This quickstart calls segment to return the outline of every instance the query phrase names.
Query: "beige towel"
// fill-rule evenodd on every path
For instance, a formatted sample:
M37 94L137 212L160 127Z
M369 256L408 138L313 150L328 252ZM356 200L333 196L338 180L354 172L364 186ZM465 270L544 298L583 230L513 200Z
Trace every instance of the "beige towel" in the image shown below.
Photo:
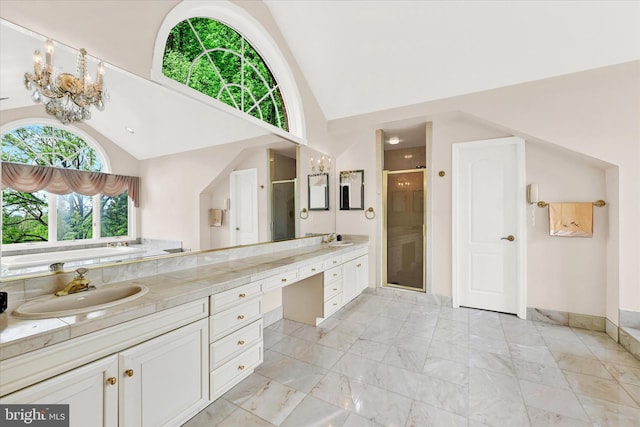
M549 223L551 236L578 237L592 237L593 233L593 203L549 203Z

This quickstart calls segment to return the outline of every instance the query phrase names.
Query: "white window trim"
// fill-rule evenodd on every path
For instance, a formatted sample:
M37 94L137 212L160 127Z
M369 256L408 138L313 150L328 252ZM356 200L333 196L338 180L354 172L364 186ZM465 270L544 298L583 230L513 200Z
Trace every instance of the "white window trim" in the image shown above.
M215 1L182 1L168 13L159 30L155 41L152 64L150 72L151 80L178 91L186 95L216 106L234 114L240 113L241 117L253 119L258 122L265 123L210 97L192 89L163 75L162 70L162 61L167 38L172 28L179 23L189 18L200 17L208 18L221 22L237 31L247 39L258 52L278 83L285 107L288 121L289 133L299 138L301 144L306 144L306 127L301 97L290 67L278 46L271 36L257 20L242 8L227 1ZM276 130L276 126L268 125Z
M94 237L87 239L57 241L57 205L55 194L48 193L48 205L56 208L49 212L48 242L31 242L7 244L2 244L3 250L17 250L47 248L54 249L83 244L97 244L136 239L136 223L137 209L129 198L128 203L128 235L112 237ZM0 126L0 135L18 127L33 126L50 126L62 129L81 137L87 145L97 152L102 166L101 172L111 173L111 165L110 160L103 148L87 133L76 127L63 124L56 120L47 118L25 118L10 122ZM94 212L101 212L100 199L100 194L92 198ZM97 221L93 221L93 236L97 236L100 232L100 215L97 215ZM0 231L2 225L0 216ZM0 192L0 201L2 194Z

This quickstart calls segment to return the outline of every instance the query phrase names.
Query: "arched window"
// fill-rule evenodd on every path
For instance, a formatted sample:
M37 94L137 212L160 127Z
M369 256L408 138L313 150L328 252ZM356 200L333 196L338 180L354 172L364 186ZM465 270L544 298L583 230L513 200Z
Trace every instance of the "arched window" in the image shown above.
M178 92L204 102L210 97L212 105L221 102L258 119L253 120L258 127L265 122L264 129L306 146L306 128L302 100L292 69L279 46L262 24L243 8L229 1L220 0L213 2L189 1L178 2L166 16L157 33L152 60L151 79ZM272 130L266 123L277 127Z
M187 18L172 28L166 42L162 65L162 73L168 77L237 109L288 132L287 115L279 86L262 57L243 35L221 22L207 18Z
M129 199L126 192L114 197L109 197L104 195L86 196L76 193L57 195L44 191L25 193L7 187L2 193L2 244L9 244L35 242L56 242L73 240L97 239L105 237L128 236L130 228L129 219ZM42 166L89 171L102 171L107 160L81 136L69 130L52 125L30 124L16 127L2 133L2 161Z

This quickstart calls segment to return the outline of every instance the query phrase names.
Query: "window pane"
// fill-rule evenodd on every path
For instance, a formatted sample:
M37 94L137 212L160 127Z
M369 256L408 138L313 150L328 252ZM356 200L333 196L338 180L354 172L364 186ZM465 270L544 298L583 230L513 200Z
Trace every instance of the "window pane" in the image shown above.
M72 193L67 195L57 195L57 240L61 241L66 240L71 240L88 239L92 238L93 209L91 196L83 196L76 193Z
M11 189L7 189L2 192L2 243L5 244L31 242L46 242L48 239L48 206L46 192L26 193L22 193Z
M263 58L240 33L224 24L208 18L196 17L181 22L172 29L167 39L163 59L162 70L164 75L230 106L284 130L288 130L288 123L282 97L276 81ZM267 106L257 105L266 102ZM269 100L272 95L274 99Z
M120 195L115 197L101 196L101 237L107 237L124 236L128 235L128 205L129 201L127 192L125 192Z

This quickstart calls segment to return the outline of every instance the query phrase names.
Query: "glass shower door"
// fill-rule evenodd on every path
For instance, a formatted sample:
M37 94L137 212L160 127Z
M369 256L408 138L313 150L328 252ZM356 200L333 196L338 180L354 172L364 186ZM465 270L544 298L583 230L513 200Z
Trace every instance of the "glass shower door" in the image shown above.
M426 174L424 169L417 170L391 171L384 171L384 195L385 205L384 238L386 259L385 272L387 286L424 291L425 287L425 185Z
M276 181L272 182L272 238L274 241L285 240L295 238L295 180L287 180L283 181Z

